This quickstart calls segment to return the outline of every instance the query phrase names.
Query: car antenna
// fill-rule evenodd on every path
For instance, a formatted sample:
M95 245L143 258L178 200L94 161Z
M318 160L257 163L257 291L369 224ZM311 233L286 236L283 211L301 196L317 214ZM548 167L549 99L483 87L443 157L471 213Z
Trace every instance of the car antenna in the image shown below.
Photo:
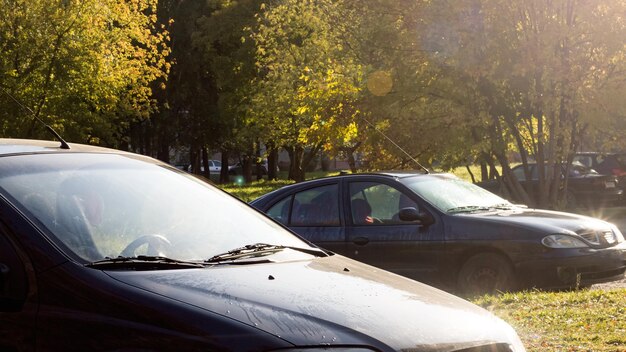
M61 144L60 149L70 149L69 145L52 127L47 124L42 120L28 107L23 104L12 95L3 88L1 86L0 88L2 91L22 108L28 112L39 122L44 125L47 130L55 136L55 137Z
M389 137L364 117L361 117L362 121L363 120L377 132L380 134L390 142L407 156L425 172L425 174L429 174L430 173L428 169L421 164L412 156L404 149L396 143Z

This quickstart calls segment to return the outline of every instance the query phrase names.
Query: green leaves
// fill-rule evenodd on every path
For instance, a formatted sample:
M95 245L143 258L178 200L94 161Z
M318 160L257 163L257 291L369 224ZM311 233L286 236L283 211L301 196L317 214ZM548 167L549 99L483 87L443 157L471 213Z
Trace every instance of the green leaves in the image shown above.
M6 0L0 8L0 46L3 54L0 58L0 84L33 109L37 115L56 127L65 138L72 141L113 143L118 123L147 115L151 112L151 94L150 83L165 76L169 67L165 60L168 50L166 46L166 32L156 26L156 0L121 1L117 0L98 1ZM1 132L4 136L21 137L34 137L44 135L32 125L18 122L32 120L2 96L0 117L5 123Z
M342 25L331 21L327 13L336 15L342 11L341 2L285 0L269 6L263 6L257 17L257 24L249 31L256 48L256 65L259 75L252 85L254 92L249 113L254 114L260 125L267 126L263 134L264 138L277 144L303 150L321 145L332 151L357 137L357 131L347 126L353 126L356 109L353 105L358 98L360 87L361 67L350 53L343 48L341 36L344 30ZM307 165L298 165L301 169Z

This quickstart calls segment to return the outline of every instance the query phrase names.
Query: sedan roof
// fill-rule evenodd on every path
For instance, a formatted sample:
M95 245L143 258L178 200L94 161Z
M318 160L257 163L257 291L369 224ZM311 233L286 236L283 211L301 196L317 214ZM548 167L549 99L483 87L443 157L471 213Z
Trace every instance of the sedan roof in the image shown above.
M123 152L101 147L70 143L70 149L62 149L60 141L50 141L38 140L22 139L0 138L0 156L20 154L25 154L59 152L92 152L109 153L113 152L118 153L125 153Z

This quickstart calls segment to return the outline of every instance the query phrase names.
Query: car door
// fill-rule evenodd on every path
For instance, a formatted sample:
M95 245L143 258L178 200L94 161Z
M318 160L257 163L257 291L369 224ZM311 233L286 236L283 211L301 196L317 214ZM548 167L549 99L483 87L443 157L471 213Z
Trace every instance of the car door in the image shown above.
M436 283L445 246L442 226L439 220L427 227L417 222L403 221L399 219L399 212L401 208L414 207L419 211L429 213L417 195L400 186L374 180L348 181L344 194L346 201L346 250L343 254L355 259L413 279L431 283Z
M345 231L341 217L341 211L339 199L339 182L332 182L301 190L286 196L271 206L266 213L274 219L282 223L301 236L321 247L331 251L340 253L344 252L345 242Z
M34 292L34 280L29 280L28 268L29 266L27 257L20 251L18 246L9 237L4 227L0 226L0 351L34 351L35 339L35 329L37 305L29 292Z

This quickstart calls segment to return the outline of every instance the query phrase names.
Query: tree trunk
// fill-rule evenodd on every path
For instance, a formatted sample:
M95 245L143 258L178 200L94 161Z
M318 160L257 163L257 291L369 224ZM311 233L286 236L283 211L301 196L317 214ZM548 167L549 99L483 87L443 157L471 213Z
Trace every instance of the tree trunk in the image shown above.
M229 150L225 149L221 149L221 163L222 165L219 178L219 183L223 183L222 184L230 182L228 170L229 156Z
M476 183L476 180L474 174L473 174L469 165L466 165L466 169L471 178L472 182L472 183Z
M269 143L267 144L268 152L268 172L267 176L268 180L274 180L278 179L277 171L278 167L278 148L277 148L272 144L274 143Z
M204 176L208 179L210 179L210 171L208 154L208 150L206 146L201 147L201 153L203 169L202 174Z
M255 158L256 164L255 162L256 174L256 180L259 181L263 179L263 170L260 143L258 140L255 143Z
M360 141L355 144L355 145L351 147L347 147L343 148L343 151L347 154L348 158L348 162L352 173L357 173L358 171L354 154L359 147L361 146L362 142Z
M242 172L243 177L245 182L248 183L252 182L252 174L253 158L249 155L251 154L246 154L241 158Z
M190 171L195 174L200 174L200 153L198 152L199 148L198 148L194 145L192 145L190 149L190 157L191 169Z
M496 153L495 155L499 162L502 167L502 177L506 186L510 192L513 199L522 202L523 204L534 205L534 203L529 195L514 175L509 164L508 160L504 154L500 153Z
M288 178L297 182L302 182L305 178L304 172L302 168L302 161L304 154L304 149L298 145L294 147L287 147L286 149L288 152L290 160L290 165Z

